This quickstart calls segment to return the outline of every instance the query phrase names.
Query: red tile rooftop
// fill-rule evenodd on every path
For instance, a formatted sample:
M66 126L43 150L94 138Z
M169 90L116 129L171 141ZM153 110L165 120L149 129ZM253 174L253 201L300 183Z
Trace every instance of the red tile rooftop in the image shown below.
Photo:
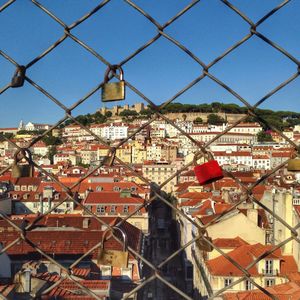
M214 240L213 239L213 244L218 247L221 248L235 248L239 247L243 245L249 245L248 243L241 238L240 237L237 237L233 238L218 238Z
M227 253L227 255L236 261L241 267L245 268L253 262L256 258L260 257L272 249L275 246L267 245L263 245L259 243L252 245L243 245ZM223 256L219 256L206 262L209 271L212 275L219 276L242 276L245 274L236 267L227 259ZM285 276L292 272L297 272L297 265L294 258L291 256L283 256L280 249L277 249L273 252L263 258L279 259L281 263L280 266L280 275ZM248 270L251 276L258 276L257 264Z
M298 282L296 281L292 281L294 282L290 282L278 285L275 285L271 287L267 287L266 290L273 295L279 300L299 300L300 298L300 286ZM227 293L223 295L222 296L223 300L270 300L271 298L261 291L259 290L252 290L254 291L249 291L233 293Z
M65 279L58 286L53 288L48 294L41 298L44 300L49 299L63 299L67 300L78 299L83 299L85 300L94 299L96 298L81 290L81 287L71 280ZM109 280L77 280L78 283L90 290L94 293L101 299L106 299L110 294L110 286L111 284ZM80 291L80 294L77 292Z
M26 237L28 240L40 249L48 254L63 255L82 255L101 242L103 231L97 230L99 231L81 230L68 230L65 228L45 228L45 230L34 230L26 233ZM38 255L38 251L28 243L22 240L5 250L8 255L26 255L24 256ZM135 251L139 251L141 239L141 231L135 227L127 223L126 223L121 226L128 237L129 235L128 243ZM0 238L1 242L4 247L16 240L19 236L18 232L12 231L0 232ZM122 250L122 245L113 238L109 238L105 243L105 249ZM96 249L89 254L95 259L97 257L98 249Z
M121 193L119 192L90 192L86 198L83 203L86 204L90 204L111 203L121 203L128 204L126 203L135 204L142 204L144 201L144 199L138 196L134 195L133 195L129 197L121 197Z

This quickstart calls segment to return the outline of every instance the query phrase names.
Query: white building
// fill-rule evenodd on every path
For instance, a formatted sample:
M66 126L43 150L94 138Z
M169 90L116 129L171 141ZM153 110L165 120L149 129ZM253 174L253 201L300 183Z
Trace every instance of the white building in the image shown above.
M230 130L229 132L240 133L246 133L255 135L259 133L259 132L263 130L263 129L259 123L240 123Z
M123 139L127 138L128 134L128 126L126 125L121 124L119 125L114 124L110 124L110 126L106 126L102 128L101 133L101 137L102 137L109 140L114 140Z
M271 168L271 160L270 156L266 155L253 155L253 168L255 169L270 170Z
M220 165L234 165L232 164L241 165L245 165L252 168L253 164L252 156L251 152L242 151L236 152L228 151L224 151L226 152L214 152L214 159L217 160Z
M41 124L29 122L24 126L23 130L24 129L28 131L44 130L48 130L50 127L50 125L46 124Z

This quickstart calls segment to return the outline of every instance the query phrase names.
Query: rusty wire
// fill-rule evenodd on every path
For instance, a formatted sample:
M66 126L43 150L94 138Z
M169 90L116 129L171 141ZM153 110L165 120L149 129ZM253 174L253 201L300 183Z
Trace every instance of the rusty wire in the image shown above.
M72 111L101 89L104 83L100 83L69 107L67 107L37 83L26 75L25 80L34 88L48 98L65 112L65 116L43 134L38 136L28 143L25 148L29 148L68 119L72 120L88 133L100 144L107 146L107 155L109 155L154 121L159 118L172 125L198 149L194 155L206 155L208 147L231 129L243 121L249 116L255 117L258 122L267 126L276 132L298 152L298 146L277 128L271 125L256 113L255 109L269 98L298 78L300 71L300 63L298 59L264 35L259 32L259 26L288 4L292 0L284 0L255 23L230 2L226 0L219 0L230 10L237 14L243 21L249 25L249 33L235 43L211 62L206 64L190 50L164 30L198 4L200 0L193 1L165 23L161 24L133 1L129 0L124 0L127 5L141 14L156 28L157 32L152 38L121 61L117 65L124 66L151 45L160 39L165 39L176 46L196 62L202 70L202 74L193 80L169 99L165 100L161 105L157 105L129 82L125 79L125 83L129 89L144 100L154 112L154 116L146 123L113 148L72 116ZM295 66L295 73L261 98L256 104L252 105L234 90L209 72L212 67L220 62L230 53L236 50L254 36L255 36L288 58ZM199 143L167 117L160 111L190 89L206 77L213 81L231 94L248 108L248 114L237 121L204 145ZM232 207L206 224L205 229L220 220L245 200L249 200L265 210L291 231L291 236L266 253L257 258L245 269L220 249L206 240L210 244L244 274L242 278L215 293L209 293L209 299L213 299L241 281L248 280L272 299L277 299L277 297L269 293L266 289L254 282L248 271L253 266L265 257L287 243L293 240L300 241L297 235L297 230L300 225L293 228L275 213L262 204L251 193L257 185L261 184L288 162L284 162L259 179L250 187L246 186L230 172L226 172L241 188L244 192L244 196ZM67 278L73 281L86 294L98 299L99 297L75 279L69 270L65 268L30 241L26 235L34 226L40 220L68 199L72 199L77 205L103 225L112 228L79 202L74 196L72 191L85 179L90 176L101 167L101 163L90 171L77 182L70 187L66 186L34 162L35 168L58 184L67 195L64 199L47 211L39 216L24 229L19 227L1 212L0 217L5 220L19 232L19 237L1 250L0 255L21 240L32 246L44 257L50 260L64 271L64 276L57 282L48 288L44 293L49 292L62 281ZM115 65L107 60L100 54L72 33L72 30L103 8L111 0L104 0L92 10L70 25L68 25L43 5L35 0L30 1L44 13L46 17L50 17L62 27L62 36L45 50L25 65L26 70L36 64L67 39L71 39L101 62L107 66ZM203 236L199 234L168 257L157 266L129 247L129 251L137 258L143 261L153 272L150 276L140 283L122 299L127 299L154 280L158 280L186 299L193 299L164 278L160 271L163 266ZM153 196L133 212L124 217L116 226L119 226L144 207L150 204L153 200L158 199L166 204L180 216L195 226L200 232L202 227L156 191ZM116 156L114 161L129 170L146 184L150 185L150 181ZM188 163L169 178L159 185L159 190L163 188L167 183L187 169L193 163ZM0 55L16 67L21 66L8 54L0 49ZM74 262L71 267L75 266L87 255L96 249L99 243ZM15 0L9 0L0 7L0 13L14 4ZM12 86L8 78L8 83L0 89L0 95L5 93ZM3 136L14 148L21 149L18 145ZM13 166L9 166L0 172L1 175ZM0 293L2 300L7 298ZM112 75L118 79L117 74Z

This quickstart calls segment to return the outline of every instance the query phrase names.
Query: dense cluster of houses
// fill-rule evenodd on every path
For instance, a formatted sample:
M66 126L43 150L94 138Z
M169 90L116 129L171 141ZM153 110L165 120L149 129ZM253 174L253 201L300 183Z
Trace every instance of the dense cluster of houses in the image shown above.
M90 125L93 136L77 125L70 125L55 133L61 140L52 158L48 156L51 147L40 140L30 148L34 161L48 173L35 169L34 177L13 178L10 169L4 169L14 163L15 146L5 140L0 142L0 166L4 171L0 177L0 293L9 299L22 299L23 295L43 299L89 299L96 295L100 299L120 299L128 293L130 299L138 299L138 293L130 293L143 279L144 264L140 257L145 255L153 217L146 202L151 199L152 183L162 185L166 195L175 199L173 203L182 214L172 214L178 226L178 245L184 247L181 256L183 262L186 291L194 299L204 299L225 288L219 299L230 300L251 299L268 300L258 285L277 296L287 295L286 299L299 299L300 287L300 245L296 237L300 220L300 190L297 186L300 179L298 172L292 173L283 168L259 184L254 184L276 167L287 161L295 152L291 146L274 133L272 143L257 143L257 134L263 129L257 123L242 123L218 138L208 148L225 172L225 176L217 181L203 185L198 183L193 170L195 164L202 164L206 159L193 160L196 151L227 128L228 124L218 125L196 124L183 120L175 122L179 130L163 121L154 121L116 149L117 160L111 165L103 164L110 148L95 137L116 146L139 128L141 124L119 122ZM101 265L97 259L103 236L108 227L120 227L128 239L129 258L127 267ZM206 227L215 249L208 253L195 242L188 246L184 246L199 234L199 227ZM15 133L12 141L23 148L32 139L32 135ZM105 243L105 250L123 251L122 245L111 235ZM294 141L298 142L298 128L285 133ZM187 138L180 130L189 133L191 139ZM280 217L274 219L272 210ZM13 129L0 129L5 133Z

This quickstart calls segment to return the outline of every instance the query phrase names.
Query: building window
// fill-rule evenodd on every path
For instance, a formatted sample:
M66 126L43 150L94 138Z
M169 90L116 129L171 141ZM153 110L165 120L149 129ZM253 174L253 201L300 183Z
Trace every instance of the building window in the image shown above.
M113 188L113 191L117 191L116 192L120 191L120 187L116 186Z
M232 278L225 278L224 281L224 287L225 287L229 286L232 282Z
M265 274L268 274L272 275L273 273L273 260L272 260L268 259L270 260L265 260Z
M116 211L116 206L114 205L112 205L110 209L111 214L112 213L115 213Z
M97 210L96 208L97 213L105 213L105 207L101 205L97 205Z
M245 282L245 290L252 290L253 288L253 283L251 281L247 280Z
M266 279L265 282L265 286L268 287L275 285L275 279Z
M124 205L123 211L124 213L128 213L129 211L129 206L128 205Z

